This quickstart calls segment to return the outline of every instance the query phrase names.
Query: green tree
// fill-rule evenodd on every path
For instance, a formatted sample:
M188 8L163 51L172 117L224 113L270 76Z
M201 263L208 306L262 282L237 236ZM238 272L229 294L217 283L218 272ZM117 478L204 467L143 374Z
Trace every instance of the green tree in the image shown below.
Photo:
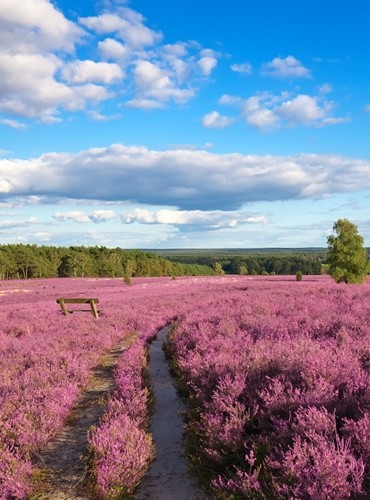
M346 219L339 219L334 223L333 230L337 235L331 235L327 238L328 246L327 264L329 265L328 272L338 284L340 282L351 283L364 283L368 270L367 252L364 246L364 242L363 238L358 232L357 226Z
M215 262L213 268L215 272L217 275L221 275L225 274L224 270L223 270L222 266L219 262Z

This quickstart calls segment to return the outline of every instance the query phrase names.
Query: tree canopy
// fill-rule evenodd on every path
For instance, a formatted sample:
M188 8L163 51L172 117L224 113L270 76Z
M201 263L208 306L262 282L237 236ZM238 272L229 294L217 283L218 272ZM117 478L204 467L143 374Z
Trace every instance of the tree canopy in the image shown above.
M73 246L69 247L60 247L14 244L0 245L0 279L23 279L57 277L128 277L198 275L214 275L215 273L211 267L206 265L179 263L170 261L161 257L154 253L137 250L126 250L119 248Z
M364 283L368 272L369 266L367 258L367 252L365 247L363 238L358 232L358 227L347 219L339 219L334 223L333 230L336 234L331 235L327 238L328 246L327 262L329 266L328 272L337 283L343 282L348 283Z

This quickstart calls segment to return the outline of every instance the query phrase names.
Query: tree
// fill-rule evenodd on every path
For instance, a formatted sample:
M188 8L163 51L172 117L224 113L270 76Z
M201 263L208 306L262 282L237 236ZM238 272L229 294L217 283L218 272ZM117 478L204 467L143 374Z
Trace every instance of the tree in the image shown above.
M215 262L213 268L216 274L219 275L223 275L225 273L223 269L221 264L219 262Z
M369 266L367 259L367 254L363 238L358 232L357 226L346 219L339 219L334 223L333 230L338 236L331 235L327 238L328 246L327 264L329 265L328 272L337 283L343 282L348 283L362 283L365 281Z

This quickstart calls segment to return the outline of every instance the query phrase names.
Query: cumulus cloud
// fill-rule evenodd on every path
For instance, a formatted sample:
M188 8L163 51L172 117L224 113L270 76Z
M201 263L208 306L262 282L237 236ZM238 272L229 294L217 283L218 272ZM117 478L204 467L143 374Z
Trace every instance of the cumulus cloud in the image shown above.
M202 119L202 123L204 127L209 128L224 128L231 124L232 123L232 119L226 116L222 115L218 112L217 111L213 111L209 113L204 115Z
M97 224L111 220L115 218L116 216L115 212L112 210L95 210L91 215L90 213L89 217L93 222Z
M215 57L205 56L203 58L202 56L198 62L199 67L200 66L202 74L208 76L210 75L213 70L217 65L217 60Z
M281 116L294 123L300 123L307 124L320 121L331 111L333 105L329 102L325 102L323 106L319 107L317 98L306 95L299 95L294 98L286 101L281 104L277 111Z
M145 19L141 14L129 8L120 8L118 14L107 13L94 17L80 18L80 23L84 26L94 31L99 34L105 34L116 33L121 40L130 46L137 48L154 45L155 43L160 41L163 37L162 33L149 29L144 23Z
M218 210L216 211L204 211L200 210L184 211L169 209L163 209L152 212L146 209L136 209L131 212L125 212L121 217L123 223L130 224L135 222L143 224L158 224L173 225L182 230L186 225L186 229L200 227L203 231L205 228L210 229L232 228L242 224L267 224L267 219L262 215L257 215L245 214L238 212L230 212Z
M116 144L106 148L93 148L73 154L61 153L48 153L36 158L24 159L0 159L0 198L7 200L19 197L40 196L44 201L62 199L86 199L107 202L127 202L161 206L176 207L181 210L229 210L237 210L244 204L256 201L268 201L318 197L341 192L356 192L370 187L370 164L369 160L333 155L302 154L287 156L228 154L219 154L198 150L172 150L156 151L141 147ZM71 213L82 222L90 220L87 214Z
M62 78L67 81L75 83L98 82L108 84L116 80L119 80L123 78L123 71L117 64L104 62L95 62L91 60L86 60L82 61L78 60L79 61L74 61L65 65L61 72Z
M217 63L218 54L210 49L203 49L197 42L177 42L173 44L162 44L162 32L148 28L145 17L131 8L108 5L107 11L100 15L81 18L76 23L69 20L48 0L23 0L19 2L4 0L0 4L0 20L2 28L0 32L0 113L7 115L0 118L10 120L6 125L16 127L15 117L25 117L51 124L62 120L65 113L88 110L90 116L93 107L106 101L116 99L115 104L120 105L118 97L125 93L127 106L148 109L163 107L169 103L184 104L195 96L199 86L207 80ZM85 58L77 57L81 47Z
M177 102L182 103L187 102L190 98L194 96L194 91L190 89L176 87L167 70L162 69L158 65L146 60L137 61L134 75L136 84L142 97L140 100L144 99L155 100L160 103L172 99ZM131 106L133 101L131 100Z
M311 77L310 72L307 68L303 66L301 62L291 55L290 55L285 58L276 57L272 61L267 63L262 66L262 74L273 77L282 78L307 78Z
M129 48L120 42L114 39L110 38L106 38L106 39L98 43L98 48L101 54L104 59L122 59L130 54Z
M243 99L239 96L222 95L218 102L219 104L226 105L234 105L240 108L241 115L246 121L250 125L265 132L283 127L302 125L316 127L322 127L328 125L334 125L348 121L348 117L336 117L331 115L335 107L335 103L326 99L325 94L321 94L317 96L313 96L305 94L291 95L287 92L283 92L279 95L275 95L270 93L265 92Z
M267 219L262 215L248 215L241 212L230 212L218 210L216 211L205 211L199 210L185 211L169 209L163 209L152 212L146 209L135 209L134 211L124 213L121 217L123 223L130 224L136 222L143 224L164 224L177 226L181 229L182 226L190 226L194 227L198 226L202 228L217 229L228 227L235 227L239 224L267 224Z
M30 53L59 50L70 52L74 51L75 43L83 36L84 31L74 23L70 21L58 10L54 6L49 0L22 0L22 2L16 2L12 0L2 0L0 3L0 20L1 24L0 39L1 50L13 55L17 53Z

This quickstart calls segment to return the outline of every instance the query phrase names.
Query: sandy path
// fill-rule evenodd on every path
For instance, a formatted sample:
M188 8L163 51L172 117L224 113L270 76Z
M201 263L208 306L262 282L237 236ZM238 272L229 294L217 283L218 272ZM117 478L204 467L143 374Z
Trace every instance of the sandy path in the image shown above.
M168 326L159 332L156 339L149 345L149 370L152 389L155 397L155 412L151 419L150 429L156 448L156 457L152 463L146 476L134 495L135 500L202 500L208 498L197 485L189 472L183 450L183 424L180 412L184 410L183 403L177 394L168 370L168 363L162 348L163 343L169 330Z
M33 499L64 500L90 500L95 497L88 489L87 483L85 458L87 453L87 433L90 426L98 424L100 418L105 411L106 401L114 387L113 371L123 351L131 344L136 337L132 336L125 339L104 357L101 362L93 371L93 377L90 385L73 409L68 419L68 423L58 435L48 445L40 455L37 464L39 480L36 487L38 491L32 497Z

